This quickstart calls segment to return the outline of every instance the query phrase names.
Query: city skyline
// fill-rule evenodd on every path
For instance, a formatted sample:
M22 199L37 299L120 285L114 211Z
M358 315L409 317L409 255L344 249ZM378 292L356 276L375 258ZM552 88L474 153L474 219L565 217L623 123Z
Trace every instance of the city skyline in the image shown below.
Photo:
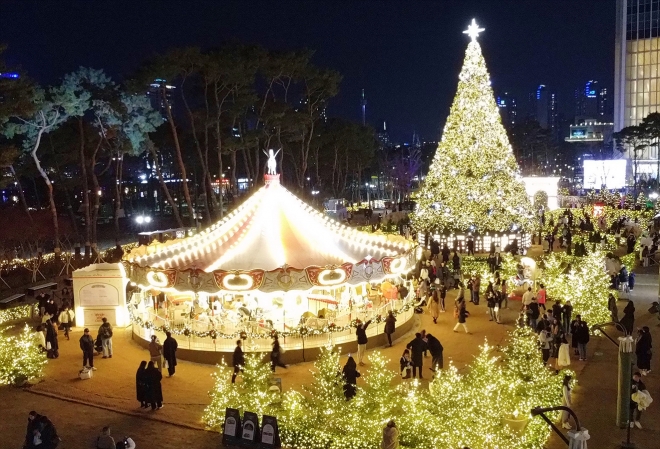
M326 2L284 1L275 6L262 2L226 2L221 9L211 2L182 3L169 1L165 9L155 2L126 2L119 0L108 4L95 4L93 8L83 2L61 2L57 5L26 1L3 1L4 14L0 15L0 41L10 45L6 55L9 62L19 64L41 83L52 83L80 65L104 69L113 76L128 76L148 57L173 47L198 46L210 48L233 38L280 50L308 47L316 51L314 60L317 64L337 70L344 76L339 95L330 102L327 115L344 117L357 122L362 122L362 88L368 100L366 122L376 128L385 120L394 139L403 142L417 132L426 140L437 139L453 99L457 68L462 64L463 53L469 40L462 32L473 17L486 30L480 37L496 95L508 92L518 100L518 118L525 118L526 95L543 83L557 91L559 112L569 115L574 109L573 93L576 87L591 79L598 79L603 86L613 86L614 67L615 1L584 0L576 2L506 1L496 3L480 0L465 2L420 2L413 8L398 2L346 2L339 11ZM27 21L34 21L33 26L25 27Z

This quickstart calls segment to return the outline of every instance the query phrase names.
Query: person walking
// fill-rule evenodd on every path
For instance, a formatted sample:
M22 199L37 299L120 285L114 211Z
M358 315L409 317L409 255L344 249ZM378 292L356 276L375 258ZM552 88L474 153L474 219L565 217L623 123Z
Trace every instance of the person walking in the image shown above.
M640 429L642 429L640 421L642 413L642 409L647 407L645 404L641 404L634 400L641 392L646 391L646 387L641 378L641 373L638 371L633 374L631 385L631 393L629 419L629 425L631 428L635 426Z
M149 408L148 401L148 380L146 375L147 361L141 361L138 369L136 373L136 398L140 403L140 408Z
M637 336L635 349L637 358L637 362L636 364L642 375L646 376L651 370L650 366L652 351L652 338L650 333L650 329L645 325L643 328L638 330L638 336Z
M568 334L571 332L571 324L573 309L570 300L566 300L565 304L562 307L562 313L561 313L564 332Z
M55 323L48 319L45 324L46 328L46 339L47 357L50 358L55 359L59 357L58 333L57 328Z
M348 359L342 371L342 375L344 382L343 390L346 400L352 399L356 394L356 390L357 378L360 377L360 373L357 370L357 366L355 361L349 353Z
M526 314L528 319L528 324L533 331L537 331L537 323L540 315L540 311L538 303L536 302L536 298L532 297L530 303L526 306L527 308Z
M446 312L445 305L445 301L447 292L447 288L444 282L443 282L440 287L439 292L439 298L440 312L442 313Z
M158 340L156 335L152 335L150 343L149 342L148 348L150 355L150 359L155 365L159 371L162 371L162 346Z
M94 366L93 360L94 354L94 340L91 336L88 328L85 328L83 334L79 340L80 347L83 353L83 369L87 369L96 370Z
M236 347L233 353L232 358L233 372L231 380L232 385L234 383L239 372L243 372L245 364L245 360L244 353L242 349L242 340L236 340Z
M360 366L364 366L363 358L366 352L366 347L368 342L368 338L366 334L366 330L372 320L368 320L367 322L361 322L357 324L356 332L358 348L357 352L358 362Z
M635 317L634 315L635 311L634 303L630 299L623 310L624 316L621 318L620 323L626 330L628 335L632 336L633 332Z
M571 388L570 384L572 379L571 375L566 375L563 380L562 391L562 405L566 407L570 408L572 407ZM572 427L569 422L570 414L566 411L562 411L561 416L562 428L567 429L571 429Z
M399 449L399 432L394 421L390 420L384 428L383 431L383 439L380 448L383 449Z
M430 369L435 372L437 368L438 369L443 369L443 346L439 340L434 336L432 334L428 333L425 340L429 351L432 357L432 365Z
M440 310L440 300L437 289L432 292L428 307L429 314L430 313L434 323L437 324L437 320L439 316Z
M396 318L393 312L389 311L385 321L384 331L387 336L388 342L390 347L392 347L392 339L391 335L395 332L396 322ZM436 293L434 290L434 296Z
M285 368L289 367L281 361L280 358L282 353L282 349L279 342L278 336L274 334L271 353L271 366L272 372L275 372L276 365Z
M421 333L416 333L414 338L406 347L411 350L412 370L412 377L414 378L417 371L419 379L422 379L423 353L427 349L427 345L423 338Z
M493 321L496 319L495 312L495 308L497 304L497 296L495 292L491 283L489 283L486 292L486 297L487 305L489 316L489 321Z
M112 342L113 331L112 327L105 316L102 319L102 324L99 328L98 332L101 338L103 351L103 358L112 358L113 353Z
M479 304L480 299L480 295L481 277L478 273L474 278L472 296L472 302L477 305Z
M162 347L162 351L163 357L167 365L168 377L171 377L175 375L176 367L177 363L176 352L178 348L178 342L172 336L170 331L166 331L166 338L164 342Z
M70 339L69 334L74 316L74 312L67 306L61 312L59 316L60 323L62 324L64 331L64 335L68 341Z
M147 398L152 410L161 409L163 406L163 398L161 382L162 376L160 370L156 369L153 361L150 361L145 372L145 376L147 383L147 391L148 395Z
M611 292L608 296L608 309L610 312L612 321L614 322L618 322L618 312L617 301L615 297Z
M578 325L576 331L577 343L579 355L579 360L583 361L587 361L587 345L590 339L589 333L589 329L586 321L581 320Z
M527 288L527 290L522 296L522 306L525 307L529 305L532 301L534 297L531 286Z
M544 326L540 324L540 331L538 335L538 338L542 354L543 363L546 365L550 357L551 346L553 339L550 330Z
M546 310L546 290L544 284L540 283L542 284L539 284L539 289L536 294L536 298L539 305L540 308L541 306L545 312Z
M453 329L454 332L458 332L458 328L462 325L464 330L467 335L469 332L466 324L466 320L469 313L466 309L465 301L460 297L456 305L455 316L457 318L457 322Z

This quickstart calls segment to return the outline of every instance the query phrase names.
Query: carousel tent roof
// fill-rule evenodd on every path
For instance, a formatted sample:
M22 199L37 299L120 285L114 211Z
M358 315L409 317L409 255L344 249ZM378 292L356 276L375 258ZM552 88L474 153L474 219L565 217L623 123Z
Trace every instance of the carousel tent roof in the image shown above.
M171 269L182 270L193 268L208 272L238 270L274 270L285 265L301 269L310 266L338 265L401 255L412 249L412 244L401 237L364 233L345 226L318 212L291 193L279 183L279 175L267 176L266 184L224 219L194 237L136 249L128 257L129 261L139 266L166 270Z

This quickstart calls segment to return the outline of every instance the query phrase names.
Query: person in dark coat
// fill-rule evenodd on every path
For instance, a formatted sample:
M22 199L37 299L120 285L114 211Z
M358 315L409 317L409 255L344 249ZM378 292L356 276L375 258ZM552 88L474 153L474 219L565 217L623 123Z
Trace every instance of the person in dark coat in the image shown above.
M443 347L439 340L430 333L426 335L426 342L428 349L431 354L432 358L432 367L430 368L432 371L436 371L436 367L439 369L443 369Z
M350 400L352 398L356 395L356 390L357 378L360 377L360 373L357 370L357 365L353 357L349 355L346 363L342 371L342 376L344 380L344 384L343 389L346 400Z
M390 347L392 347L392 340L391 335L395 332L395 328L396 318L393 313L392 311L389 311L385 321L384 331L387 336L388 342Z
M573 310L570 300L567 300L565 304L563 305L562 310L562 327L564 328L564 332L568 334L571 329L571 322Z
M423 355L424 351L427 350L427 345L423 338L421 333L416 333L415 339L410 342L406 347L411 350L411 357L413 366L412 371L412 376L414 379L417 369L419 372L419 378L422 379L422 375Z
M570 325L570 333L572 337L571 342L571 346L573 349L575 355L579 355L578 347L578 343L577 332L580 325L581 319L581 315L577 314L575 318Z
M47 349L50 343L50 349L48 349L48 357L54 359L59 357L59 348L58 344L57 329L53 322L50 319L45 322L46 330L46 335Z
M161 384L162 376L161 372L155 366L153 361L149 361L147 368L145 372L145 376L147 383L147 398L152 410L161 409L163 400L162 388Z
M613 322L617 322L618 320L618 312L617 301L613 294L611 292L608 297L608 310L609 310L611 314L611 318Z
M554 319L556 319L560 326L563 324L562 316L563 308L560 301L558 300L553 304L552 309L552 315Z
M166 331L166 338L163 343L162 350L163 357L167 363L168 375L171 378L175 373L175 368L177 364L176 353L178 346L176 339L174 339L169 331Z
M635 348L637 359L637 366L641 372L642 375L647 375L647 373L651 371L650 365L652 353L652 338L650 333L650 329L645 325L643 328L638 330L638 335Z
M280 360L281 354L281 349L278 337L276 334L273 338L272 348L271 355L271 368L274 373L276 366L279 366L285 368L289 367Z
M632 335L633 331L635 318L634 315L635 309L633 301L629 300L623 311L624 315L620 320L620 324L627 330L628 335Z
M55 449L59 445L60 439L54 425L45 415L41 415L34 411L31 411L28 416L28 423L26 431L26 436L23 448L28 449L34 448L41 449ZM35 446L34 438L37 434L42 443Z
M236 343L236 347L233 353L232 357L233 375L232 373L231 383L235 383L236 378L239 372L242 372L245 365L245 360L244 353L242 349L242 340L238 339Z
M147 386L148 382L146 374L147 361L142 361L136 373L136 398L140 403L142 408L148 408L148 395Z
M94 340L91 336L88 328L84 328L84 333L81 337L79 341L80 347L83 353L83 368L89 368L93 370L97 370L94 366L93 360L94 352Z
M587 344L590 340L589 329L586 321L581 320L578 325L576 330L575 337L577 341L579 356L581 361L587 361Z

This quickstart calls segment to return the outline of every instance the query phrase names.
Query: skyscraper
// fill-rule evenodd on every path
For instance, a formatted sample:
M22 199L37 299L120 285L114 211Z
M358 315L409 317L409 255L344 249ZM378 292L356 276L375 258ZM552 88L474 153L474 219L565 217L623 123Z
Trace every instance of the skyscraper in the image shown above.
M506 92L501 95L497 97L497 104L501 115L502 121L506 128L509 128L515 124L517 120L517 103L516 98L512 96L509 92Z
M557 97L556 93L551 91L546 85L540 84L535 91L530 94L530 107L529 114L531 119L535 120L539 123L540 127L551 131L553 138L558 139L558 122Z
M576 123L585 118L598 119L601 121L607 120L609 115L608 94L607 88L601 87L598 81L590 80L583 86L575 90L575 109Z
M616 132L627 126L639 124L650 113L660 111L660 70L658 66L660 59L660 0L617 0L617 12L615 46L614 123Z

